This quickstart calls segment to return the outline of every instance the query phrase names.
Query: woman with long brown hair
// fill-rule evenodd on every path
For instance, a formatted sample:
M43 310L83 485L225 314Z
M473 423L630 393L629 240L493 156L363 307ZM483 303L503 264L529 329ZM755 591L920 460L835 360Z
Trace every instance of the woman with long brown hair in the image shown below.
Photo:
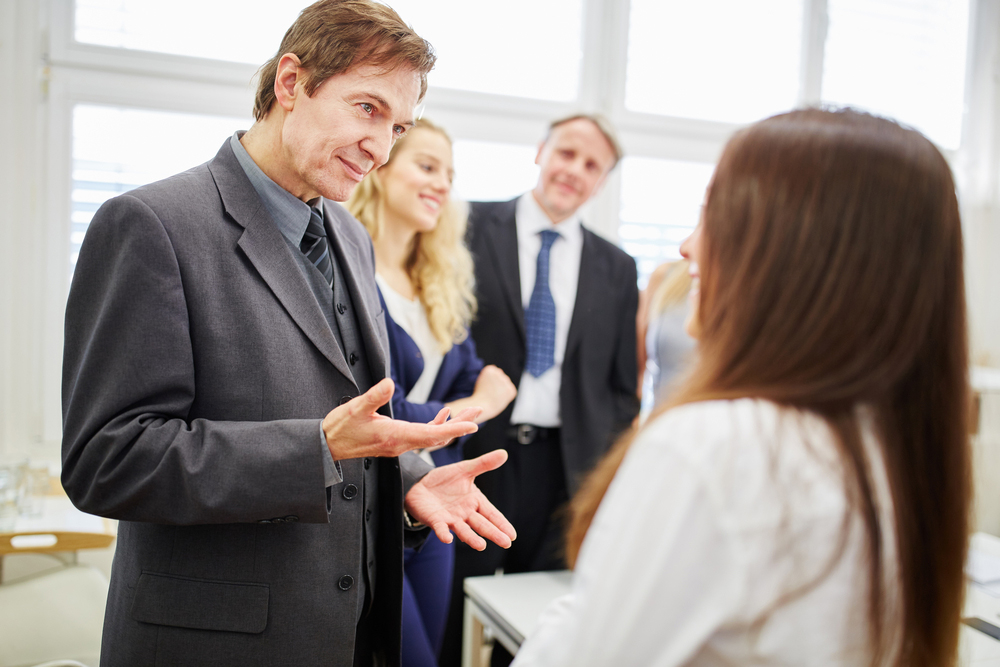
M725 148L709 190L700 227L684 246L695 282L690 330L699 341L697 361L679 390L656 411L642 431L618 444L574 500L567 552L575 568L573 593L552 606L541 628L519 652L517 665L891 665L895 667L940 667L955 664L963 592L970 492L967 432L967 353L962 240L954 183L943 155L919 133L865 113L809 109L775 116L738 132Z

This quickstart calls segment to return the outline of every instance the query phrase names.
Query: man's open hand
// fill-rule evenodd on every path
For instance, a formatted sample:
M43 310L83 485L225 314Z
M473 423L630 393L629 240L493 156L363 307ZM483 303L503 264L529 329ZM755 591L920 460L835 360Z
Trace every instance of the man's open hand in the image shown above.
M335 460L369 457L394 457L413 449L439 447L458 437L475 432L478 428L474 422L482 410L475 408L462 410L450 420L448 408L441 410L432 422L425 424L394 420L376 411L390 400L394 391L394 384L391 379L385 378L363 394L332 410L323 420L322 427L328 446Z
M508 459L505 450L495 450L477 458L440 467L431 471L412 487L405 499L406 509L412 517L431 527L442 542L452 543L451 530L460 539L475 549L481 551L487 547L484 537L504 548L509 548L516 534L512 525L486 498L474 483L475 476L496 469Z

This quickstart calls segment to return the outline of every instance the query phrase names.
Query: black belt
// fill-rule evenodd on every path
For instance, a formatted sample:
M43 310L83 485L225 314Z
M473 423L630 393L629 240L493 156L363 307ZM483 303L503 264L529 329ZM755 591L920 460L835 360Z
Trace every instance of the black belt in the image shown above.
M508 438L516 441L520 444L525 445L531 444L538 440L550 440L558 437L560 430L558 427L540 427L529 424L517 424L510 427L507 432Z

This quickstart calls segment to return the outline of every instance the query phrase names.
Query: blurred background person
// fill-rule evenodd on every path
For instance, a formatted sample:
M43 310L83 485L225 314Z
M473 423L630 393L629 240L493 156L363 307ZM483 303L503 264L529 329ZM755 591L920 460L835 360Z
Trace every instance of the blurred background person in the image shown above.
M565 526L557 514L621 431L629 427L638 413L635 328L638 293L635 259L585 227L579 211L599 190L623 154L610 124L600 116L580 114L553 121L535 156L539 171L534 189L508 202L473 202L469 222L469 247L475 259L476 291L479 309L470 330L484 361L497 364L519 386L517 399L500 417L484 425L466 444L465 458L500 447L510 455L505 472L476 480L481 490L517 526L518 538L510 550L488 548L484 553L456 547L456 574L441 664L456 667L460 661L464 577L491 574L501 567L506 573L563 569L562 537ZM496 643L493 655L494 664L509 662L510 656Z
M376 279L385 310L390 349L391 375L397 386L392 401L394 418L426 424L445 406L454 414L466 407L482 407L479 424L499 414L516 395L516 387L497 366L483 366L467 328L476 308L471 257L463 243L467 208L450 198L453 175L452 145L447 133L427 120L419 120L393 147L387 163L364 179L347 203L348 210L364 224L372 237L376 261ZM402 665L414 667L431 667L437 664L451 587L455 545L442 543L433 533L419 552L406 548L404 562L404 596L402 623ZM420 453L427 461L440 466L462 460L460 440L445 447Z
M685 259L662 263L652 273L645 289L640 292L637 320L637 344L639 383L641 402L640 420L645 420L655 405L661 401L688 361L695 346L695 340L686 332L685 323L689 315L688 296L692 282L689 272L689 264Z
M932 667L955 664L963 596L971 488L967 426L969 393L962 234L954 183L944 156L923 135L884 119L847 110L833 112L810 109L772 117L737 133L725 148L710 186L701 224L682 247L695 279L689 330L700 345L695 370L634 438L627 439L606 458L576 499L567 550L574 565L573 593L551 605L539 630L519 651L517 665L776 665Z

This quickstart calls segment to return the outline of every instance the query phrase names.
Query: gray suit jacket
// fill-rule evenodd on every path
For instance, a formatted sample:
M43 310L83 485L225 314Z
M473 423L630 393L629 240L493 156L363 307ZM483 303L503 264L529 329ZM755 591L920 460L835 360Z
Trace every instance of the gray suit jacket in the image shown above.
M362 577L378 569L372 616L380 648L390 665L398 663L403 538L401 469L398 458L342 461L344 482L325 492L319 422L330 409L359 393L336 339L292 252L239 165L227 140L209 163L110 200L95 215L80 253L67 308L63 388L63 483L73 502L84 511L121 520L106 617L102 665L351 665ZM385 323L375 286L373 250L364 227L333 203L325 212L354 304L373 382L388 375ZM361 563L364 522L379 538L369 563ZM377 474L378 502L364 494L364 475Z

